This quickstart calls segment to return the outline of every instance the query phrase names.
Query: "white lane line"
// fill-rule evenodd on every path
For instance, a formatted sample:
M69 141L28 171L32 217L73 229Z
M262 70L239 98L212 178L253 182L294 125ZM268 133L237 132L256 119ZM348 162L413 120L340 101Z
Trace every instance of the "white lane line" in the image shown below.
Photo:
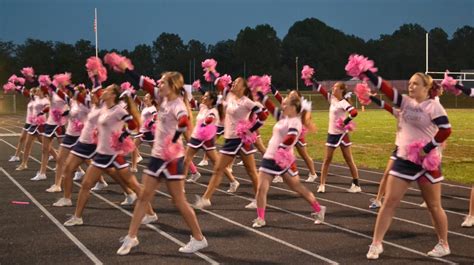
M215 213L208 210L202 209L198 209L217 218L225 221L246 230L257 234L271 240L308 255L332 264L339 264L335 261L327 258L310 251L297 246L290 243L281 239L277 238L265 233L247 226L223 216ZM166 197L170 198L172 197L168 194L161 191L156 192Z
M342 227L337 225L331 224L325 221L323 224L328 226L342 231L369 239L372 239L372 237L353 230ZM384 240L383 242L388 245L410 252L419 255L429 258L432 258L426 255L427 254L401 245ZM267 203L267 207L282 211L301 218L314 221L312 218L293 212L289 210L278 207ZM248 198L234 193L230 193L221 189L217 188L216 190L222 193L242 199L250 202L254 198ZM433 258L434 259L450 264L457 264L445 259L439 258ZM292 193L296 193L295 192L281 188L270 186L272 188ZM207 187L207 185L197 182L193 183L203 187ZM212 173L212 171L201 167L196 167L206 171ZM246 179L235 177L242 180L248 182L252 182ZM141 167L146 168L146 166L140 164L137 166ZM326 200L325 201L332 202L334 201ZM333 203L340 204L335 202ZM317 199L320 200L320 198Z
M21 135L20 133L0 133L0 137L17 137Z
M179 245L184 247L185 243L176 238L169 234L150 224L147 225L147 226L166 238ZM126 210L116 205L112 202L100 195L92 191L91 190L91 194L102 200L111 206L130 216L134 215L133 214L133 213ZM194 254L199 257L214 265L219 264L219 263L208 256L200 252L196 252L192 254ZM0 139L1 142L3 142L14 149L16 149L15 147L8 142L3 139ZM41 164L41 162L33 156L30 156L31 159L39 164ZM81 185L75 182L73 182L75 186L81 187ZM52 168L48 166L46 167L52 170ZM58 224L62 226L63 225L58 222ZM42 205L38 203L42 208Z
M103 264L88 248L83 245L81 241L80 241L60 223L49 211L45 208L20 184L1 166L0 169L18 188L37 206L55 225L74 243L94 264Z

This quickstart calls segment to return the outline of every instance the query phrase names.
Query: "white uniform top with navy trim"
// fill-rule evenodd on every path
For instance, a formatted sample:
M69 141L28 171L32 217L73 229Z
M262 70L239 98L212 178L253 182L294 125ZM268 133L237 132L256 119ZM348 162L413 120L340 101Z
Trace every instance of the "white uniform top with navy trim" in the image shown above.
M35 100L37 99L37 96L34 96L34 98L29 100L28 104L27 105L26 122L27 124L31 123L30 117L32 117L34 109Z
M111 141L113 133L117 133L121 134L123 128L126 121L132 118L126 110L119 103L108 109L107 106L103 106L100 111L100 115L98 121L98 134L97 153L105 155L116 155L118 152L111 147Z
M448 116L444 108L440 103L440 102L433 99L429 99L419 103L414 99L406 95L403 95L403 99L400 107L399 130L397 137L398 138L396 142L399 147L397 152L397 156L406 160L407 158L407 146L416 141L423 141L427 143L431 141L438 131L438 126L432 122L435 119L442 116ZM450 126L448 123L446 126Z
M210 109L204 104L200 104L199 107L199 112L197 116L196 117L196 125L193 130L191 137L196 138L197 138L197 132L200 125L204 122L207 117L212 116L213 116L213 120L211 124L217 125L218 119L219 121L219 116L218 112L216 108L212 108Z
M336 135L345 133L345 131L340 129L336 126L337 122L339 118L345 119L346 117L346 112L350 111L353 107L346 99L338 100L335 96L331 95L330 98L329 119L328 133L330 134L334 134Z
M94 144L93 135L94 134L97 127L98 121L101 111L101 107L97 107L96 105L93 105L90 110L84 123L84 126L79 139L80 142L86 144Z
M86 121L88 114L90 109L86 106L84 104L80 103L76 100L72 100L71 102L71 106L69 114L69 121L66 129L66 133L67 135L76 136L80 136L81 132L82 131L78 131L74 130L74 121L79 121L83 123Z
M240 120L249 120L249 115L253 108L257 106L257 104L245 96L240 97L242 98L238 98L232 93L228 93L225 103L226 111L225 109L224 130L224 138L227 139L239 138L236 131L237 126Z
M58 110L62 113L67 110L68 105L65 100L64 100L56 94L58 93L53 92L51 97L50 98L50 114L47 119L46 123L52 125L62 125L57 123L54 118L54 115L51 115L52 114L54 110Z
M152 156L157 158L164 159L163 153L166 148L166 144L165 139L168 137L173 137L178 127L178 119L184 115L188 115L186 106L182 98L178 97L170 102L166 97L163 99L158 111L156 124L155 135L155 139L152 150ZM179 157L184 156L184 151L182 151L176 156ZM178 144L183 145L180 137L177 141Z
M141 118L142 124L139 131L140 131L140 133L150 132L150 128L146 127L149 125L144 122L152 118L153 116L157 111L156 107L153 105L149 106L151 107L144 107L141 112Z
M295 138L294 142L290 145L286 146L287 150L289 148L290 153L293 154L293 148L296 143L297 142L302 130L302 126L301 118L298 116L290 118L284 117L281 119L274 125L271 138L263 158L270 159L274 159L275 154L285 138L289 134L294 134Z

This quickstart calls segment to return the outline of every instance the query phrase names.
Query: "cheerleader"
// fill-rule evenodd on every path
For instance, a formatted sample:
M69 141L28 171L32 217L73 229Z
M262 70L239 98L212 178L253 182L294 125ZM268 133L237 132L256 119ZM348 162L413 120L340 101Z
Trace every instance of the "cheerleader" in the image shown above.
M449 76L449 72L448 70L445 74L444 80L441 83L444 89L456 95L463 93L468 96L472 98L474 98L474 88L468 88L462 85L458 84L456 80ZM470 227L474 226L474 184L473 184L471 189L470 200L469 213L461 225L463 227Z
M315 131L316 129L314 124L307 122L312 125L312 128L307 128L303 124L303 129L297 142L295 146L298 153L303 159L308 168L309 171L308 178L304 181L309 182L314 182L318 177L315 167L314 162L310 155L308 153L307 148L307 144L305 139L305 135L308 131L311 132ZM282 97L278 90L273 86L271 86L272 92L277 100L281 104L282 102ZM302 97L300 92L292 90L289 95L295 96ZM304 118L309 121L312 120L311 115L311 111L307 111ZM276 176L273 181L274 183L283 182L282 177Z
M332 89L332 93L328 93L321 85L313 81L313 87L330 103L329 116L329 124L325 155L321 171L321 176L320 185L317 191L319 193L325 193L325 188L326 178L328 174L328 169L333 157L334 152L336 148L340 147L345 160L350 169L353 180L351 186L347 191L351 193L357 193L361 192L358 171L353 159L351 148L352 143L349 138L349 131L352 130L352 119L357 116L357 111L344 96L347 95L347 88L345 84L341 82L335 83Z
M40 142L42 142L42 138L40 134L44 129L44 124L46 120L46 115L45 111L49 109L50 102L41 89L37 88L30 89L30 94L34 95L34 99L31 105L31 114L27 118L27 120L30 125L28 128L25 142L25 146L23 154L23 158L21 164L15 169L19 171L24 170L28 168L28 162L33 142L35 138Z
M224 105L225 109L224 114L224 126L225 124L224 135L225 141L223 146L220 151L220 155L214 167L214 171L206 191L202 197L198 197L194 205L199 208L207 207L211 205L210 199L220 183L226 167L231 164L237 154L241 156L245 167L252 181L254 192L257 193L258 182L258 178L256 170L255 160L253 155L256 151L253 146L252 142L252 138L256 138L255 131L264 124L263 123L267 116L264 113L263 109L256 104L252 99L251 91L249 88L245 79L239 77L233 81L232 87L225 100ZM257 119L253 125L247 123L252 114L257 114ZM256 201L252 200L245 208L256 209Z
M72 88L68 86L70 82L70 73L62 74L55 75L55 81L47 86L41 86L42 92L49 94L50 105L48 109L43 111L48 111L50 112L44 126L42 149L42 154L40 170L31 180L35 181L44 180L46 179L46 172L50 150L52 147L52 141L55 136L60 144L65 133L64 125L66 121L67 111L70 98L66 94L66 90ZM54 192L61 191L61 187L52 186L50 192Z
M144 96L143 101L144 107L141 112L141 119L143 122L142 126L140 127L139 134L133 138L136 146L132 154L132 161L131 172L137 172L137 164L140 156L139 151L139 147L142 142L148 143L152 147L154 139L153 130L153 125L155 121L157 110L155 105L156 103L152 99L151 95L148 93Z
M408 95L402 95L386 81L379 77L370 70L371 67L361 67L356 63L354 69L367 69L363 73L359 70L350 72L355 56L350 56L350 62L345 69L352 75L362 78L366 77L392 101L394 105L400 109L398 141L398 149L394 163L387 180L385 201L380 209L375 226L372 243L367 254L367 259L378 259L383 250L382 243L385 234L388 230L396 208L413 181L417 181L429 210L438 239L438 244L426 255L434 257L441 257L451 254L448 242L448 226L446 214L441 204L441 182L444 178L441 173L440 163L441 159L438 148L449 136L451 132L451 127L445 109L435 98L432 92L434 88L431 76L421 73L416 73L409 79ZM373 62L369 61L371 66L373 66Z
M135 176L130 173L128 169L129 164L125 160L124 154L131 151L127 141L131 139L126 139L132 130L136 128L140 121L136 108L131 98L127 95L120 94L120 88L115 84L107 87L101 96L104 106L100 109L97 122L98 137L96 153L93 158L93 162L88 168L84 177L80 191L75 212L69 220L64 223L65 226L83 225L82 213L90 195L90 190L104 172L110 175L116 174L138 195L141 189L137 181ZM147 215L142 221L145 223L156 221L158 217L153 211L150 204L148 204ZM121 99L125 100L128 111L119 103ZM124 124L127 124L127 129L122 131Z
M159 189L160 180L164 180L172 197L172 201L179 210L186 223L191 230L190 240L184 247L178 248L181 253L192 253L208 246L207 240L203 235L194 211L187 202L184 192L184 150L181 138L181 134L185 133L190 124L191 110L183 88L184 83L182 74L175 72L165 72L159 81L157 88L143 77L140 77L123 62L119 64L121 70L134 79L139 80L140 85L158 101L158 111L154 142L150 162L142 177L143 191L139 196L134 211L127 236L123 240L123 245L117 250L117 255L127 255L131 249L139 244L137 235L141 220L145 212L145 206L154 198L155 190Z
M272 136L269 142L267 150L264 155L259 172L259 183L257 195L257 217L253 222L252 227L257 228L265 226L265 210L268 192L271 180L276 176L282 176L284 180L291 189L301 195L312 207L314 211L313 215L315 219L315 224L323 223L326 210L326 206L320 206L313 193L308 190L300 181L293 153L293 148L298 140L303 127L303 122L311 122L305 118L305 113L311 110L311 104L307 103L303 104L301 99L298 94L291 94L283 100L281 107L281 111L275 108L268 97L261 96L266 106L270 112L275 114L277 122L273 128ZM312 125L307 123L306 126L311 127Z
M186 177L188 167L198 150L202 148L205 152L205 155L210 159L213 164L215 164L217 157L215 142L215 133L217 130L216 123L222 115L222 106L218 106L221 110L221 115L219 115L219 111L215 106L218 99L217 95L207 90L201 98L201 103L199 106L199 112L196 118L197 124L193 131L190 139L187 145L188 147L186 151L184 166L185 168L184 174ZM230 182L230 186L227 192L236 192L240 184L230 172L225 168L224 173L228 178ZM197 181L196 175L192 175L188 181L193 182Z

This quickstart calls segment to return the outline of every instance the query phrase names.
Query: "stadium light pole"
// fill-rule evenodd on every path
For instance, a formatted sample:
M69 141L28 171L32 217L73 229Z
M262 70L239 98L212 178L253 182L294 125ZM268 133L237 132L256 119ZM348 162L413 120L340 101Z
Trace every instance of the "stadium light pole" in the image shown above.
M298 79L298 57L296 57L295 62L296 60L295 64L295 68L296 84L296 88L297 92L299 90Z
M425 65L425 74L427 74L429 70L428 67L428 62L429 64L428 57L429 56L428 53L429 46L428 41L429 37L429 33L426 33L425 38L425 58L426 56Z

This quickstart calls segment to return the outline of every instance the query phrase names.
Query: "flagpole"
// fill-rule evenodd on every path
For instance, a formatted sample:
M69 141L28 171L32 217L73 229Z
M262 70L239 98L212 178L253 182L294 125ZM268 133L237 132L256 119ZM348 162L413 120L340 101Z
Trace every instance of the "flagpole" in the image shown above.
M98 29L97 12L97 8L95 8L95 15L94 26L95 36L96 56L98 59Z

